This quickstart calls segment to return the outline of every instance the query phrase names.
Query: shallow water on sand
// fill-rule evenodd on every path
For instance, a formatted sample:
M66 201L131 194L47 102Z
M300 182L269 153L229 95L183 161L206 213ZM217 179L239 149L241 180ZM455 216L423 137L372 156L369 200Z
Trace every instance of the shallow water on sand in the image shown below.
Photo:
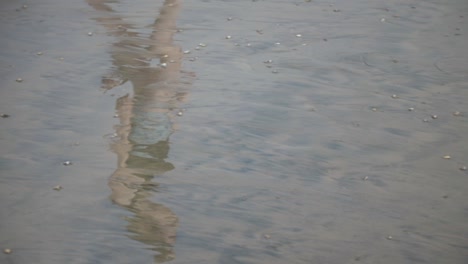
M27 3L0 3L0 113L10 115L0 119L0 248L13 250L10 254L0 254L0 263L245 263L466 263L468 259L468 196L465 190L468 183L468 81L468 4L464 0L436 1L270 1L125 1L94 0L67 2L44 0ZM73 165L63 165L69 159Z

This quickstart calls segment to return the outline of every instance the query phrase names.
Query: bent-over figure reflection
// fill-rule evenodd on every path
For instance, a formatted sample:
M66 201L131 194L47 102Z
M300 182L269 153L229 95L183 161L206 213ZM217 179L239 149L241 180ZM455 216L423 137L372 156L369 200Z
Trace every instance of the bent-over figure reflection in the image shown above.
M132 31L134 27L113 11L111 4L116 1L96 0L88 0L88 3L103 15L95 19L106 28L107 32L119 40L112 45L113 72L102 78L102 87L109 90L130 80L133 87L133 96L127 94L117 100L116 109L121 123L116 127L117 139L111 145L112 150L118 155L118 167L110 178L109 185L112 191L111 197L112 201L132 212L134 216L129 219L128 230L133 233L132 238L151 246L157 253L154 260L158 263L174 259L173 251L178 223L178 218L169 208L151 201L151 197L158 184L151 181L154 176L174 169L173 165L165 160L169 152L169 138L175 129L174 125L175 112L187 96L181 79L182 50L173 44L173 35L176 31L176 20L180 7L180 0L166 0L160 10L160 14L152 26L152 33L148 36ZM152 66L151 60L158 60L157 66Z

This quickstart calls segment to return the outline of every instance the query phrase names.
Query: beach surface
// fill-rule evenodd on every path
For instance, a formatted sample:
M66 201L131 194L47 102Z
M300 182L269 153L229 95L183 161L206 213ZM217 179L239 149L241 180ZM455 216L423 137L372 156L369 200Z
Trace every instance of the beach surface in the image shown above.
M464 0L387 1L257 0L234 1L196 0L86 0L76 1L38 0L34 1L1 1L0 6L0 263L181 263L259 264L274 263L389 263L468 263L468 2Z

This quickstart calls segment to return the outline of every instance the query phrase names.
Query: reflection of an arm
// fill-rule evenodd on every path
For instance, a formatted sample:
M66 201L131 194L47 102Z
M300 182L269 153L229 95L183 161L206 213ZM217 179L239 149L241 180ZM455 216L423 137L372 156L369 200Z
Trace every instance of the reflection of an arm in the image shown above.
M103 86L109 89L126 81L130 81L133 86L133 97L126 95L117 100L116 109L121 123L116 129L119 140L112 143L111 148L118 156L118 167L109 180L109 185L112 191L111 198L115 203L131 211L134 215L129 221L128 230L134 234L132 238L151 246L158 254L155 258L155 262L163 262L173 258L172 246L174 245L178 218L168 207L151 202L150 198L157 184L150 182L154 175L161 174L175 168L172 164L165 161L169 152L169 138L174 129L172 109L177 108L186 95L180 83L180 78L182 53L180 48L175 46L172 39L176 25L176 19L180 6L179 0L166 0L160 11L160 15L153 24L153 32L149 38L145 38L129 30L133 27L127 23L112 10L105 0L88 0L89 4L103 15L95 19L106 28L107 32L117 38L118 42L113 44L111 54L115 71L111 77L107 76L103 78ZM159 63L166 63L167 67L151 67L151 59L159 59Z

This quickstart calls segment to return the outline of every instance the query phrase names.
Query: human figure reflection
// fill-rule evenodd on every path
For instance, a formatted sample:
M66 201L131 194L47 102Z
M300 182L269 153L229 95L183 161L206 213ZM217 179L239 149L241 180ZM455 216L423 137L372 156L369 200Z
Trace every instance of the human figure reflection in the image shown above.
M108 32L119 40L113 44L111 52L114 71L102 78L102 88L110 89L130 80L133 87L133 96L127 95L117 99L116 108L121 123L116 128L118 139L111 144L112 149L118 156L118 167L110 177L109 184L112 191L111 196L112 201L135 214L128 221L128 230L133 233L132 238L148 245L156 252L155 262L159 263L174 259L173 249L179 219L169 208L151 201L151 197L158 184L151 181L154 176L174 169L173 165L165 160L169 152L169 138L175 129L174 112L186 98L186 92L180 79L182 56L181 49L173 44L173 35L176 31L176 20L180 7L180 0L166 0L160 10L159 17L153 22L151 35L146 36L132 31L132 26L112 10L111 4L116 0L88 0L89 4L102 14L96 19ZM151 60L158 60L158 64L152 67Z

